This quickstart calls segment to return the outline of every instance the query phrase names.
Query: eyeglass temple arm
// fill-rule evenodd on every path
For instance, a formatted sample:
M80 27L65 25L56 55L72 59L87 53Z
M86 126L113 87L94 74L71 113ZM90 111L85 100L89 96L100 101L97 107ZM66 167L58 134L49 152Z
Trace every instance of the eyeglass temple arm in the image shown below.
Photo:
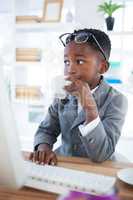
M66 46L63 40L62 41L62 37L68 34L72 34L70 33L65 33L61 35L60 34L59 38L61 41L64 47Z
M102 48L96 38L92 35L92 36L100 50L101 50L101 52L103 55L106 61L108 61Z

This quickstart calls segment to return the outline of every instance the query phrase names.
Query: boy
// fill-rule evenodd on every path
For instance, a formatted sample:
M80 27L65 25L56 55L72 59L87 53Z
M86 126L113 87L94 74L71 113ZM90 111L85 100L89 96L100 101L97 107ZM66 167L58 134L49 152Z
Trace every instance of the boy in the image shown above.
M64 62L65 66L64 70L64 74L67 80L71 81L71 84L64 87L64 88L68 94L65 100L56 99L50 107L47 115L44 121L40 125L35 136L34 145L34 152L31 156L31 160L40 164L57 164L57 159L56 154L67 156L74 156L87 157L94 161L101 162L110 158L115 151L115 147L120 136L122 127L127 109L127 102L125 98L121 93L114 89L105 82L102 75L108 70L109 66L108 62L111 49L111 43L109 37L102 31L95 29L83 29L75 31L71 34L67 33L60 36L60 39L65 47L64 52ZM62 144L54 153L52 150L53 145L56 141L57 137L61 132L62 136ZM63 41L63 37L66 37L65 41Z

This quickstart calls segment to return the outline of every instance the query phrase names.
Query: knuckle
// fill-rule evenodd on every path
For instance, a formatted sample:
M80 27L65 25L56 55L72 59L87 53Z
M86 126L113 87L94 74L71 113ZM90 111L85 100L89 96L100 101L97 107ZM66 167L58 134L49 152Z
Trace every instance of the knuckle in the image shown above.
M51 158L55 157L55 153L53 152L51 152L50 155Z

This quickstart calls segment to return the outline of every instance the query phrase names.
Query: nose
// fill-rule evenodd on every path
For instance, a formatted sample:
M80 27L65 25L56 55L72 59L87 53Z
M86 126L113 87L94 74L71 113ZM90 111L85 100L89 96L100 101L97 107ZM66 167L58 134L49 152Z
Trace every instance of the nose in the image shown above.
M72 75L76 74L76 67L74 63L71 63L68 67L66 71L68 75Z

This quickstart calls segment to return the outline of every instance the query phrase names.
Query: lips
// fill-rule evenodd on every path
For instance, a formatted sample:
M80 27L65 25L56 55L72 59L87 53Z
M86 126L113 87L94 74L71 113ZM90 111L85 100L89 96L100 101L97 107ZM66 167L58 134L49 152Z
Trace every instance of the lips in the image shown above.
M72 84L72 81L68 80L65 81L65 86L68 86Z
M65 80L73 82L76 80L81 80L81 76L79 75L67 75L69 76L64 76Z

